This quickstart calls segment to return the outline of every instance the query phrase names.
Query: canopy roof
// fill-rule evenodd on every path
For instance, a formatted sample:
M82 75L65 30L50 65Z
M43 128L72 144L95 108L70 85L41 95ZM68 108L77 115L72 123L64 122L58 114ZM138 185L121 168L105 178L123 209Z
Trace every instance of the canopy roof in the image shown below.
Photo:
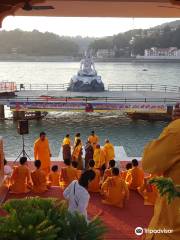
M55 9L47 10L38 10L26 11L22 10L22 6L23 6L26 0L0 0L0 22L5 17L9 15L20 16L60 16L97 17L168 17L172 17L176 18L180 17L180 0L36 0L28 1L33 5L52 5Z

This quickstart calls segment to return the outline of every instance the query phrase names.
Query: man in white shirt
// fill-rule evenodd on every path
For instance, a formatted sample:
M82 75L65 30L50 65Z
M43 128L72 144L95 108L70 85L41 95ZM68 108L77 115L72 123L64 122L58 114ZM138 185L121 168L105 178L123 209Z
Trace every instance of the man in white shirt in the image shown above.
M87 209L89 202L90 196L87 190L89 182L90 182L95 178L95 174L94 171L90 170L86 170L81 176L79 180L80 181L75 180L66 188L63 194L65 199L67 199L69 204L68 209L70 213L78 212L82 214L86 219L88 222L87 213Z

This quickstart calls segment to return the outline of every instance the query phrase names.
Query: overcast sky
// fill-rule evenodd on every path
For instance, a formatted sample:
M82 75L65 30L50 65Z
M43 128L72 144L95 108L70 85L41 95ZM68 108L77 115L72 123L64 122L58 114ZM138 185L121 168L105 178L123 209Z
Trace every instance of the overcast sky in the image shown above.
M132 18L80 18L76 17L72 18L68 17L48 17L8 17L4 19L2 29L5 30L12 30L18 28L24 30L31 31L36 29L42 32L46 32L47 31L55 33L59 35L74 36L80 35L84 37L86 36L93 37L97 37L108 36L112 35L132 29L137 28L148 28L167 22L173 21L178 19L160 18L148 18L144 19L142 18L137 18L133 20Z

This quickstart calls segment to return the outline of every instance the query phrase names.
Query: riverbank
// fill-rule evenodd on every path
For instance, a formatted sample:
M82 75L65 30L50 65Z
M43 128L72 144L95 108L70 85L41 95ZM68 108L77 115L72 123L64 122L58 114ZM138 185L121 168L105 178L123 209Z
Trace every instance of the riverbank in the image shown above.
M5 55L0 55L0 62L80 62L82 57L64 56L32 56L17 54L16 55L10 54L3 54ZM127 57L117 58L95 58L94 56L94 60L95 62L104 63L118 62L137 63L180 63L180 59L158 59L148 58L150 59L144 58Z

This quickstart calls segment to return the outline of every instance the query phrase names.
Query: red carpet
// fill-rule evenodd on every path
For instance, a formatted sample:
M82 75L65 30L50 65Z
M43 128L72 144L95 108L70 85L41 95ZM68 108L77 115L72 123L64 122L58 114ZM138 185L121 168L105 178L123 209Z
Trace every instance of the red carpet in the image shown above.
M107 227L108 231L106 235L105 240L131 240L140 239L142 238L135 235L134 231L136 227L147 227L153 213L153 207L149 206L144 206L143 200L138 193L131 191L130 194L130 198L126 205L123 209L105 205L101 203L101 196L98 194L91 194L91 198L90 203L88 210L88 214L91 218L97 215L102 210L100 217L103 221ZM62 199L62 190L58 187L54 187L50 189L45 193L38 196L42 197L53 197ZM17 195L8 193L6 200L16 198L22 198L32 196L36 196L31 193L25 194L21 194ZM122 162L121 169L124 169L125 163L127 162ZM59 165L61 167L63 163L53 162ZM32 167L32 163L28 164ZM0 214L1 216L1 209Z
M143 206L143 201L139 195L134 192L130 192L130 199L127 203L124 209L120 209L115 207L105 205L101 203L101 198L99 194L91 194L90 204L88 209L88 213L90 217L96 216L102 210L100 217L108 228L108 232L105 238L107 240L127 240L141 239L135 235L134 230L137 226L147 227L150 220L153 212L153 208L148 206ZM59 187L55 187L38 196L45 197L53 197L62 199L62 191ZM10 192L5 200L16 198L22 198L32 196L37 196L31 193L25 194L10 194Z

